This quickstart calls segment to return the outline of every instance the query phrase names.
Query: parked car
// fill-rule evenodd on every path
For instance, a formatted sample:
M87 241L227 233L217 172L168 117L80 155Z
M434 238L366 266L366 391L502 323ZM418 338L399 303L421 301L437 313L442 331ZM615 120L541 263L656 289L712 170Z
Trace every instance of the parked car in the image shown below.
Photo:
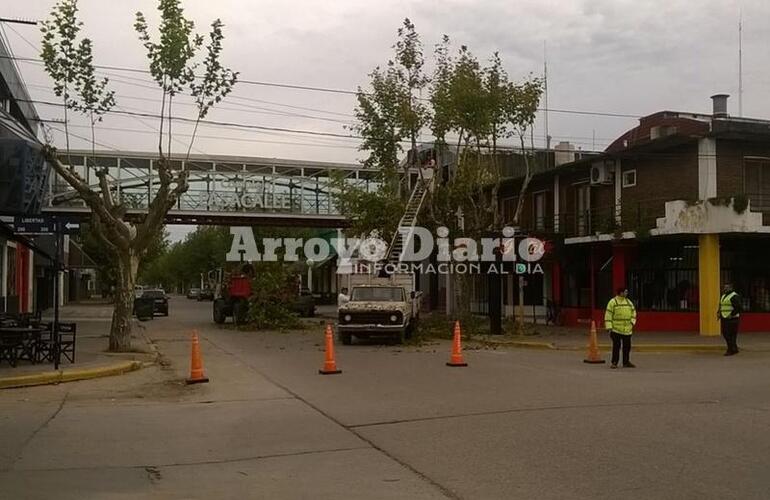
M200 300L201 289L199 288L190 288L187 293L186 295L187 299L196 299Z
M142 298L149 298L153 299L154 305L154 312L165 316L169 316L168 298L164 290L160 289L145 289L142 295Z
M209 288L205 288L200 290L197 298L198 301L209 300L213 300L214 298L214 293L213 289Z

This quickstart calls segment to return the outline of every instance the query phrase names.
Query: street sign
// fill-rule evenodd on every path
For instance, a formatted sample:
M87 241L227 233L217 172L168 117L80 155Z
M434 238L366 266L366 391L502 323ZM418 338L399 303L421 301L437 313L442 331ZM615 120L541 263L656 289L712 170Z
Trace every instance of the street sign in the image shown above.
M59 233L64 234L71 234L80 232L80 222L73 219L63 218L47 215L43 216L15 216L12 224L15 233L31 235L46 235Z
M57 223L55 218L48 216L35 216L31 217L23 216L15 216L13 224L15 233L24 234L53 234L57 232Z
M79 233L81 224L78 222L70 220L62 220L58 220L59 227L59 231L66 234Z

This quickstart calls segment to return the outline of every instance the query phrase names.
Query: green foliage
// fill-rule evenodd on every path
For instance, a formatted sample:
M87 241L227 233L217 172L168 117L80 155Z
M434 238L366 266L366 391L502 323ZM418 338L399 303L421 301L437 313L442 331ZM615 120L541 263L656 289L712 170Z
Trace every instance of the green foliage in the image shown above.
M80 112L91 114L92 120L101 121L103 115L111 109L115 104L114 91L106 89L110 79L105 77L99 81L96 77L93 62L92 43L87 37L80 42L77 53L77 67L78 77L76 81L76 89L81 100L74 108Z
M99 275L99 281L107 288L117 285L117 267L116 258L113 251L105 245L91 224L84 224L81 232L80 240L83 250L97 265L97 271ZM139 268L139 274L144 275L157 266L164 258L168 252L168 233L162 229L157 238L147 247ZM164 283L160 280L148 281L148 283Z
M160 0L158 8L161 18L158 41L153 41L146 18L142 12L137 12L134 27L146 51L150 64L150 73L163 92L161 108L161 122L166 115L169 121L168 140L168 150L171 143L171 109L173 97L188 87L197 107L197 115L194 129L187 153L188 158L192 148L200 120L204 118L212 107L230 93L237 80L237 73L221 65L222 42L224 38L222 30L223 24L219 18L212 22L203 65L204 72L201 77L196 77L195 71L200 65L195 59L205 40L203 36L194 32L195 24L185 16L179 0ZM159 147L162 156L162 143L164 134L162 126L159 132Z
M57 97L63 97L65 107L92 115L92 120L100 121L103 114L110 110L115 104L114 91L106 89L109 81L106 77L100 80L96 78L93 62L93 49L91 40L85 37L78 42L77 38L81 30L82 24L77 18L77 0L61 0L53 8L50 18L42 23L40 31L43 35L41 55L46 70L54 82L54 91Z
M263 262L255 264L255 275L252 285L252 295L250 299L249 319L257 329L287 329L301 327L301 322L296 314L290 310L290 306L296 299L298 291L298 278L291 267L281 262Z
M743 214L749 206L749 200L747 196L742 194L733 196L733 207L734 211L738 214Z
M483 66L467 47L462 45L452 57L449 37L445 36L435 50L435 69L431 81L422 74L423 60L421 45L413 24L407 19L399 30L394 59L389 61L385 69L377 68L371 73L370 93L359 91L356 112L358 123L355 129L363 138L362 148L369 153L363 165L376 171L376 180L383 185L376 194L338 182L336 200L343 213L353 221L355 234L368 234L374 228L385 234L393 232L403 211L393 200L407 194L399 188L401 184L398 155L402 152L401 144L428 125L434 137L439 166L448 163L449 156L455 159L449 181L436 183L428 205L421 215L421 224L447 226L457 235L476 237L482 233L500 226L497 196L502 177L497 147L501 138L519 137L527 175L522 191L526 191L534 159L531 132L543 87L542 80L531 76L520 83L510 81L498 53L493 54L488 66ZM429 91L428 102L413 97L427 87ZM447 138L450 133L458 136L455 143L449 146ZM524 139L531 143L529 151ZM414 161L418 155L413 154L409 156Z
M222 41L224 37L222 31L223 24L219 18L211 23L211 31L209 35L210 43L206 46L207 55L204 61L204 75L197 84L195 80L190 82L191 93L195 100L198 107L198 113L199 119L205 118L210 108L215 104L221 101L226 95L230 93L237 80L238 73L222 66L220 61L222 49Z
M54 92L57 97L63 97L65 106L70 108L77 105L77 101L70 93L78 78L77 70L79 58L79 52L75 41L83 24L77 18L77 0L61 0L53 7L49 19L41 23L41 32L43 36L41 55L46 70L54 82L53 87Z
M357 97L358 105L355 111L357 122L353 129L364 138L360 149L370 154L364 162L365 166L388 172L384 179L393 183L399 164L398 154L403 151L401 143L406 140L411 141L413 150L416 146L416 139L420 131L428 122L428 109L420 98L420 94L429 81L422 71L424 61L421 42L413 24L409 19L405 19L398 31L398 40L394 46L395 58L388 61L385 69L377 67L370 74L371 91L366 92L359 88ZM416 166L416 157L412 156L412 164Z
M454 330L455 319L450 319L443 315L439 314L433 314L421 318L418 327L415 337L419 342L432 338L441 339L452 339ZM466 314L459 318L463 340L471 340L474 336L485 335L489 335L489 320L485 317L475 316L470 314Z
M194 80L195 76L193 67L189 64L196 52L203 44L203 37L193 33L194 23L185 18L183 10L180 5L180 0L160 0L158 8L160 12L161 23L159 29L159 42L153 42L149 32L148 24L143 12L137 12L134 27L147 52L147 56L150 61L150 72L152 76L164 92L172 96L182 91L185 86Z
M378 191L367 191L364 187L351 185L342 174L334 173L331 178L331 186L335 194L335 200L341 212L347 214L351 225L348 232L355 235L368 235L376 231L385 238L389 238L395 231L405 207L405 201L397 195L397 186L393 183L383 182Z
M152 284L161 284L170 289L184 289L190 286L199 286L201 274L205 274L224 265L225 257L230 248L231 240L228 228L224 227L201 226L187 236L183 242L177 242L169 248L158 258L154 260L140 272L140 279L143 283Z

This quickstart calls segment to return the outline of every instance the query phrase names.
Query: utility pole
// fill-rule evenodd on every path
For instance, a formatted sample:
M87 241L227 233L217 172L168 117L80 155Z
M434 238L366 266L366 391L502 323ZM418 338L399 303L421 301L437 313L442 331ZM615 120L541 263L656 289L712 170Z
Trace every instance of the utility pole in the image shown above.
M738 30L738 34L739 42L738 46L739 50L738 73L738 83L739 87L738 91L739 103L739 117L743 117L743 89L742 66L742 10L739 17Z
M60 300L61 272L61 250L63 246L63 235L60 222L56 220L55 225L56 232L55 235L55 245L54 268L55 272L54 287L54 319L52 329L52 334L54 337L54 369L58 370L60 365L61 351L59 327L60 319L60 308L59 304Z

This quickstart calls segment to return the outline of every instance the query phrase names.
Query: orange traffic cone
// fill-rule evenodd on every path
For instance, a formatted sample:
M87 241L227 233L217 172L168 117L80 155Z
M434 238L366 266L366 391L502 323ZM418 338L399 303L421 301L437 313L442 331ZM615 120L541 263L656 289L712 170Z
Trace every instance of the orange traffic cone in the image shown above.
M342 372L341 370L337 369L335 358L333 333L331 325L327 323L325 334L325 362L323 368L319 370L319 373L324 375L333 374L338 374Z
M463 367L468 366L464 360L462 352L460 323L457 320L455 323L453 335L453 346L450 361L446 363L447 366L458 367Z
M210 380L204 375L203 365L198 336L197 331L193 331L192 339L191 362L191 372L190 377L186 380L186 384L205 383Z
M584 360L585 363L596 364L601 364L606 362L602 357L598 346L596 325L594 321L591 321L590 338L588 347L587 356Z

